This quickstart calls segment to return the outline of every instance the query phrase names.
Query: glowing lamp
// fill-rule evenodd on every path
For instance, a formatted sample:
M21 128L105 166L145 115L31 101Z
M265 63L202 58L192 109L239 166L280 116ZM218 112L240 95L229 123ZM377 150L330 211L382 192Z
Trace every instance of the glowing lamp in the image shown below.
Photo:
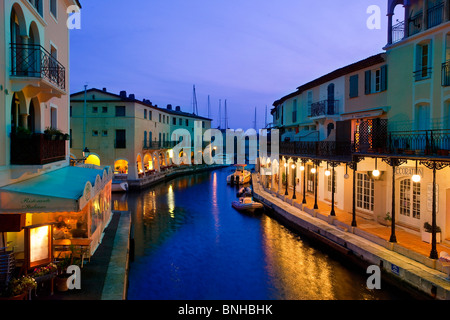
M374 170L372 173L373 176L375 177L379 177L380 175L380 171L378 170Z
M315 174L316 173L316 169L314 168L312 168L311 171L312 174Z
M294 169L295 169L295 164L292 164L291 168Z
M330 170L326 170L325 172L325 176L330 176L331 174Z
M412 176L412 180L414 183L418 183L422 180L421 179L420 175L416 175L418 174Z
M303 171L305 170L305 168L302 164L302 166L300 166L300 170Z

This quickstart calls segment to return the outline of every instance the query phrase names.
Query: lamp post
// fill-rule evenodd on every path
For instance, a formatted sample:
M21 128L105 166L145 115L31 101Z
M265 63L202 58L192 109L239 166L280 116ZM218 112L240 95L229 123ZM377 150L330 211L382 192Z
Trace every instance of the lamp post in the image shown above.
M318 176L317 167L320 162L318 161L314 161L315 165L314 172L313 172L315 175L315 181L314 185L315 195L315 200L314 209L318 209L318 193L317 195Z
M305 166L306 160L304 159L302 159L302 166L300 168L301 171L303 171L303 199L302 203L305 204L307 203L306 198L306 173Z
M295 200L296 198L296 169L295 171L296 167L296 166L294 162L291 167L294 171L294 180L293 191L293 195L292 199Z
M284 163L285 169L285 181L286 185L285 190L285 194L287 197L288 193L288 166L287 162Z

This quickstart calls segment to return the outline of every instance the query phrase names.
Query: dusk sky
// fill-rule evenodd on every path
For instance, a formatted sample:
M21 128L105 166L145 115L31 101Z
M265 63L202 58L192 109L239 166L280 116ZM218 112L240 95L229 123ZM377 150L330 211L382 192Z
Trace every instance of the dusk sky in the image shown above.
M196 86L199 114L207 117L207 99L210 94L213 128L218 126L219 99L222 99L222 112L227 99L229 127L247 129L253 127L255 106L257 110L258 129L264 126L266 105L268 110L268 122L271 122L270 110L274 101L294 91L299 86L336 69L381 52L387 41L387 0L333 0L315 1L293 0L272 1L262 0L158 0L86 0L81 2L81 30L71 30L71 93L82 91L86 83L89 88L107 88L108 92L118 93L122 90L135 94L137 99L148 99L160 107L180 105L183 111L192 112L192 85ZM370 5L378 5L381 9L381 30L370 30L365 24L370 15L366 11Z

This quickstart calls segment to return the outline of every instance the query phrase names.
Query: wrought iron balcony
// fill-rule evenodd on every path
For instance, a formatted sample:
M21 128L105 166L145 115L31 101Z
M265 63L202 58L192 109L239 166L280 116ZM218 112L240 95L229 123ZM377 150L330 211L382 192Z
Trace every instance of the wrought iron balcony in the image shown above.
M66 156L66 140L62 138L61 139L53 140L48 138L43 134L34 134L27 136L23 136L12 134L11 137L11 164L16 165L42 165L58 161L65 160Z
M280 154L284 155L293 156L308 157L320 159L338 160L345 161L350 161L352 154L352 147L351 142L323 141L299 141L295 142L280 142Z
M392 27L392 43L395 43L400 41L403 40L403 39L405 35L405 25L404 21L398 23Z
M377 139L371 139L369 144L363 145L355 143L353 153L362 154L400 155L408 155L416 157L448 157L450 149L450 129L439 129L437 130L426 130L404 131L393 131L388 133L386 139L382 139L382 135Z
M309 117L320 117L334 115L338 115L339 113L339 101L337 100L325 100L314 103L312 103L310 108Z
M450 61L448 61L444 63L443 62L442 67L441 77L442 86L450 86Z
M45 79L60 89L65 90L65 67L47 51L41 45L11 43L11 76L37 78Z

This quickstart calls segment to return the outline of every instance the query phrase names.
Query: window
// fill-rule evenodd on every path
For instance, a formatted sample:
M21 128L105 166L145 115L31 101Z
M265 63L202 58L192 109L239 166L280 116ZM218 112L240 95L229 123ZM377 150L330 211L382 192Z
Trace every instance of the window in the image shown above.
M41 16L43 16L42 5L42 0L29 0L29 1L32 5L37 11Z
M53 107L51 107L50 114L51 118L50 124L51 122L51 128L58 128L57 119L57 108Z
M313 101L313 92L311 91L310 90L307 94L307 108L308 114L311 114L311 108Z
M162 117L161 113L160 115L159 113L159 121L161 124Z
M121 129L115 131L115 148L117 149L121 149L126 148L126 130Z
M148 110L144 109L144 119L147 119L147 111Z
M93 107L92 110L93 113L98 113L98 107Z
M173 125L176 125L177 122L175 117L173 117L172 120Z
M411 179L408 178L400 181L400 214L404 216L411 217L416 219L420 219L420 200L421 188L420 183L412 183L412 190L411 187Z
M417 45L416 54L416 69L414 73L415 75L415 80L418 81L425 79L430 78L431 74L431 58L430 60L431 52L431 45L428 43L424 43L426 44L421 44Z
M327 188L328 192L333 192L332 187L332 175L334 175L334 191L336 192L337 188L336 190L337 180L336 171L330 170L331 173L330 176L327 177Z
M152 111L149 111L149 120L152 120Z
M108 107L104 106L103 108L102 106L102 113L107 113L108 111Z
M367 174L357 173L357 192L356 196L357 196L356 206L361 209L372 211L374 210L374 181L369 178Z
M50 2L50 11L54 18L57 18L57 0L52 0L48 1Z
M73 109L71 105L70 107L70 117L72 117L72 109Z
M359 77L358 75L354 75L350 77L350 82L349 86L350 88L349 97L352 98L358 97L358 85Z
M293 102L293 106L292 119L292 123L296 123L297 121L297 99L294 99Z
M115 109L115 116L118 117L125 117L126 113L126 111L125 106L116 106Z
M387 65L385 65L377 69L365 71L365 94L368 95L368 94L382 92L387 90Z
M417 105L415 108L415 126L416 130L429 130L431 121L430 120L430 106L425 104L423 105Z
M187 118L185 121L186 126L189 126L189 121Z
M99 134L98 130L93 130L92 132L92 136L97 137Z
M103 130L102 132L102 136L104 137L108 136L108 131L107 130Z

